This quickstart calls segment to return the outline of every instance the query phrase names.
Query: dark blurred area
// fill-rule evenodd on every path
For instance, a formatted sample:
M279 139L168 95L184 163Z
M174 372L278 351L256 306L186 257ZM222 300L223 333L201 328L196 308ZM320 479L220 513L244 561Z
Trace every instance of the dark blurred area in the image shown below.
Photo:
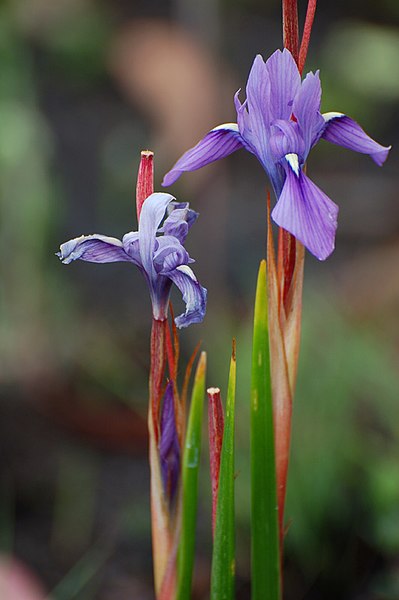
M280 2L253 0L135 0L16 0L0 3L0 200L1 204L0 381L1 421L0 568L1 600L86 600L152 599L146 420L150 303L140 274L128 265L60 264L54 254L61 242L81 234L97 232L117 237L136 229L134 191L141 148L155 151L156 189L176 159L214 125L235 119L233 93L243 87L256 52L266 57L281 45ZM302 350L296 399L287 515L285 600L399 600L399 219L398 196L399 4L396 0L319 2L306 70L321 68L324 111L342 111L357 119L377 141L394 146L386 165L380 170L368 158L321 142L311 156L307 167L314 181L341 207L336 251L325 264L307 256ZM170 191L201 213L188 241L189 254L197 259L196 274L210 292L205 324L182 331L183 364L200 338L209 358L209 385L226 386L230 339L237 336L239 379L237 434L237 599L249 599L249 382L252 307L257 269L265 250L265 175L255 158L243 152L181 179ZM207 599L210 562L210 501L206 490L201 500L197 571L193 600ZM205 451L202 489L209 489ZM306 3L299 1L302 22Z

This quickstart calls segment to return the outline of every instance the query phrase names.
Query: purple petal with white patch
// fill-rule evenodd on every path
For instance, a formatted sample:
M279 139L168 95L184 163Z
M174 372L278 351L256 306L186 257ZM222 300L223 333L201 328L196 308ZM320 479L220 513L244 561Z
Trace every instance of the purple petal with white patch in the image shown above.
M127 254L121 241L115 238L99 234L91 234L93 235L81 236L64 243L60 246L60 251L56 254L64 264L68 264L78 259L90 262L98 263L127 262L135 262L132 257Z
M359 124L349 117L343 114L331 112L323 114L325 126L321 136L326 140L330 142L360 153L369 154L376 164L380 166L384 163L392 146L386 147L382 146L370 137L366 133Z
M165 494L171 504L175 497L179 480L181 459L181 452L178 439L176 424L176 419L174 403L174 393L173 382L168 382L164 395L161 412L160 433L159 452L161 468L161 475Z
M176 163L170 171L166 174L162 183L163 186L170 186L178 179L183 172L196 170L211 163L227 156L239 149L243 147L237 124L233 123L226 123L213 129L194 147L186 152Z
M306 248L320 260L324 260L333 252L335 245L335 237L337 225L338 206L323 192L300 170L296 166L293 160L290 156L286 163L286 178L282 192L278 201L272 212L272 218L279 226L285 229L304 244Z

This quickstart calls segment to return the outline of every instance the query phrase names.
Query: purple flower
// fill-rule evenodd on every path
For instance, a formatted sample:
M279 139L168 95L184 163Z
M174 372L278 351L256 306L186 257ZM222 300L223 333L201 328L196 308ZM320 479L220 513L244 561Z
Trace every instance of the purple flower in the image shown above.
M228 155L241 148L245 148L257 157L268 174L278 201L272 212L272 217L277 224L291 233L298 239L320 260L326 259L333 251L337 224L338 206L303 173L303 167L311 149L321 138L358 152L370 155L380 167L387 157L390 147L384 147L371 139L357 123L344 114L332 112L320 114L321 86L318 72L309 72L303 81L290 51L276 51L265 63L260 55L255 58L247 83L245 103L241 104L236 93L237 123L226 123L211 130L196 146L185 153L164 178L163 185L168 186L175 182L184 171L192 171Z
M181 328L202 321L205 315L207 291L199 283L189 265L192 261L183 245L189 229L199 215L189 208L188 203L177 203L171 194L161 193L154 193L145 200L141 212L138 231L125 234L122 240L98 234L83 236L70 240L60 246L59 258L66 264L78 259L94 263L130 262L136 265L144 275L149 287L154 319L161 320L166 319L171 286L174 282L182 293L186 308L185 312L175 319L176 325ZM166 211L168 215L160 227Z
M160 433L159 451L162 479L165 493L172 503L177 489L180 471L180 459L181 455L176 426L176 420L174 404L174 393L173 382L170 381L167 385L164 396L161 414Z

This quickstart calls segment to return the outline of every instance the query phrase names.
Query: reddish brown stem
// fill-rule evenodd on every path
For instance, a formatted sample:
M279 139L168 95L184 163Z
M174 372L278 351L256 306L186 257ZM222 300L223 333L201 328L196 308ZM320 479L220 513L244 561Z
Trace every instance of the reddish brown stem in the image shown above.
M302 74L306 60L310 39L317 3L317 0L309 0L308 3L302 39L299 52L298 67L301 74Z
M164 380L166 357L166 336L167 320L162 321L153 319L152 326L150 348L151 360L149 384L150 394L150 407L155 439L158 444L159 438L159 412Z
M283 46L289 50L297 63L298 63L299 44L298 11L297 6L297 0L282 0L283 16Z
M224 420L223 407L219 388L210 388L207 390L208 400L208 423L209 439L210 465L212 492L212 530L213 536L215 529L217 503L218 495L219 479L220 463L224 429Z
M142 206L146 198L154 192L154 178L153 157L154 155L152 151L141 151L141 158L138 172L136 188L136 202L137 218L139 222Z

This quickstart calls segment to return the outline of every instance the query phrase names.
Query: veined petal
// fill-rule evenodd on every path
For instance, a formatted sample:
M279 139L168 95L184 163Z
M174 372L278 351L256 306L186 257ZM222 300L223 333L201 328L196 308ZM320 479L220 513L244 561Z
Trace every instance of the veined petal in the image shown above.
M335 236L337 225L338 206L323 192L301 171L297 174L291 166L292 156L290 162L287 161L285 168L286 178L282 192L278 201L272 212L272 218L278 225L288 231L306 246L306 248L320 260L324 260L333 252L335 245Z
M287 120L291 117L294 99L300 88L301 82L301 78L296 63L290 52L286 49L275 51L266 62L266 67L268 72L270 83L270 96L264 99L264 103L270 103L270 112L271 120L282 119Z
M319 70L314 74L310 71L305 78L294 100L293 107L293 113L298 122L305 145L305 160L313 144L317 141L324 126L324 120L320 112L321 96L321 85L319 75Z
M293 153L301 157L301 161L302 163L305 152L305 145L298 123L291 120L278 120L273 123L272 134L270 140L270 146L276 161L280 161L287 154Z
M195 146L189 150L180 158L169 172L165 176L162 185L167 186L172 185L180 176L183 172L196 170L217 160L226 157L243 146L237 124L233 123L226 123L213 129Z
M325 126L321 137L332 143L342 146L360 153L369 154L376 164L380 166L384 163L392 146L386 147L381 145L368 136L359 124L349 117L343 114L331 112L323 114Z
M173 270L164 274L171 279L181 291L186 307L185 313L182 314L175 318L175 322L178 328L186 327L191 324L202 322L205 315L207 295L207 290L199 284L191 268L186 265L182 265Z
M77 259L97 263L107 263L123 261L134 262L131 258L125 251L122 242L115 238L99 234L93 234L91 235L81 236L70 240L64 243L60 247L60 251L56 254L64 264L68 264Z
M188 253L176 237L167 235L158 237L156 240L157 244L153 260L157 271L161 271L163 275L167 271L172 270L183 264L187 264L191 261Z
M156 240L156 233L163 218L168 204L176 198L166 193L153 193L143 202L139 223L139 249L142 264L148 276L153 279L156 275L153 263L153 255L155 250Z

